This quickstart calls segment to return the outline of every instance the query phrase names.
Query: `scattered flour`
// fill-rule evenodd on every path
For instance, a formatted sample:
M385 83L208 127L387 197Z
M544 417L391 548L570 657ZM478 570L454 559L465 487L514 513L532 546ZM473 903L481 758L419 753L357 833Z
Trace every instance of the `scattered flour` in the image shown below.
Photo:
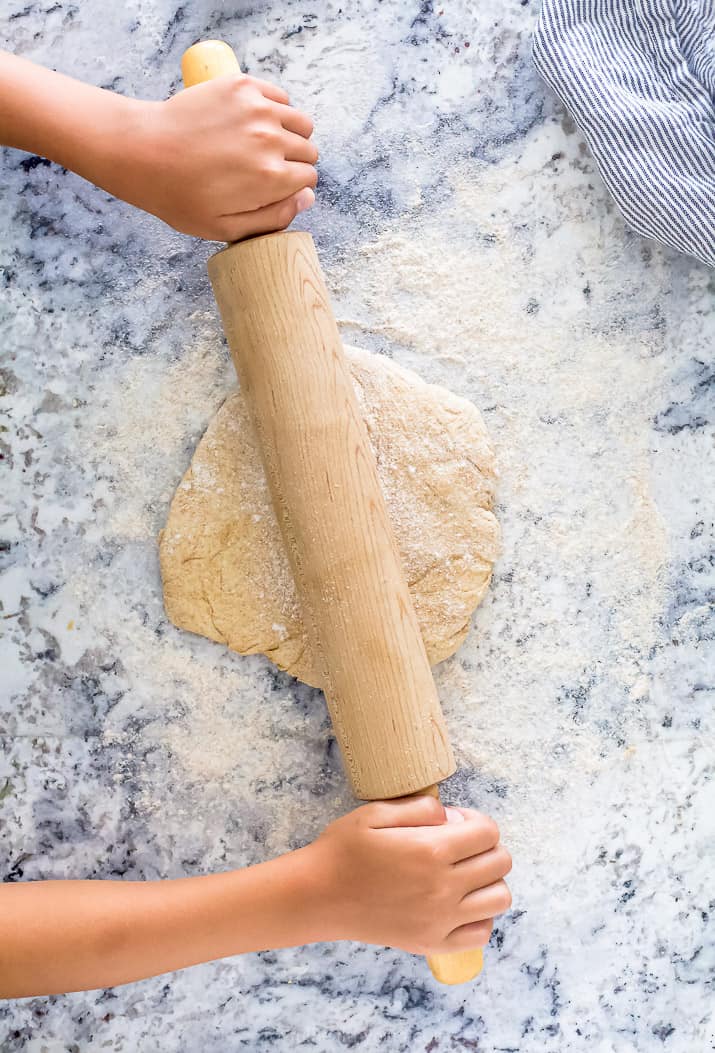
M648 656L658 639L658 621L667 600L663 572L668 556L668 533L653 496L648 438L669 368L648 325L621 333L614 321L618 308L600 288L612 288L622 236L605 206L598 222L581 202L588 175L573 174L574 192L552 201L553 176L544 166L554 143L537 135L516 172L512 160L490 168L466 168L453 172L451 192L442 203L420 204L326 273L346 341L383 347L401 364L473 401L484 412L501 468L498 514L504 532L504 550L493 585L462 650L437 670L438 685L460 760L478 773L474 799L496 813L512 846L529 857L571 850L557 831L579 820L577 809L593 780L609 765L628 762L640 736L638 702L651 691ZM179 697L181 713L169 726L158 720L145 733L168 746L200 803L208 785L218 783L229 798L248 794L261 773L297 772L322 758L327 734L321 712L301 727L296 707L281 714L292 736L288 745L261 693L260 660L242 659L170 629L161 637L132 615L115 633L127 667L157 711ZM134 360L100 392L89 435L105 430L88 455L105 463L119 495L109 512L112 530L148 554L150 583L140 585L154 624L162 622L153 537L163 520L171 493L207 420L234 381L217 338L189 351L166 372L144 360ZM335 798L314 798L316 814L328 817ZM293 814L289 804L281 820L289 830Z
M201 435L212 410L221 402L233 380L232 368L225 349L214 335L189 348L170 364L152 357L132 357L107 372L95 393L87 419L80 433L85 446L82 454L97 466L99 478L109 477L117 495L108 527L115 535L125 539L153 538L161 524L161 518L177 480L168 469L182 449L188 456Z
M575 260L565 282L562 240L569 218L550 233L547 222L540 225L528 253L520 243L517 211L528 196L547 203L550 191L539 184L539 155L506 194L504 169L456 171L447 203L399 221L330 275L344 329L362 328L387 345L400 363L472 400L485 414L501 469L497 511L504 533L504 550L492 589L461 654L438 669L438 683L459 757L489 780L509 786L504 816L511 842L541 852L579 795L575 784L591 781L610 755L639 734L637 708L626 703L648 694L647 658L658 638L658 622L667 599L664 575L669 534L652 495L649 443L669 366L649 332L617 332L609 303L599 303L598 284L613 265L602 243ZM573 195L573 221L581 221L579 195ZM586 287L594 287L595 307L587 311Z

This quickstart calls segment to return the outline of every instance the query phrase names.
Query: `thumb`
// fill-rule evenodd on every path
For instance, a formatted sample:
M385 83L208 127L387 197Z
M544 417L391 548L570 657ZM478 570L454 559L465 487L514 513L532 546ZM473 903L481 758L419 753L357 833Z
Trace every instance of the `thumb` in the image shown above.
M446 820L445 810L439 800L430 795L422 795L372 803L364 808L365 818L370 828L377 829L442 825Z
M255 235L285 229L299 213L311 207L316 199L312 188L305 187L285 199L255 210L222 217L220 234L222 238L230 243Z

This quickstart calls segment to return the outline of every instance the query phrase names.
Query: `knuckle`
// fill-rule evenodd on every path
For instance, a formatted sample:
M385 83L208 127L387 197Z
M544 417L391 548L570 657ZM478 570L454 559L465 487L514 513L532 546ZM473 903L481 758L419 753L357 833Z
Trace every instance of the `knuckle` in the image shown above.
M265 179L272 180L276 180L280 178L283 173L283 164L279 161L270 157L269 159L264 160L260 167L261 174Z
M436 818L442 818L443 814L443 805L434 797L430 795L425 795L420 798L420 807L424 810L425 816L431 819Z
M228 86L231 92L235 95L245 96L245 104L249 105L249 99L251 108L255 112L259 112L263 110L265 101L254 79L241 73L238 73L231 76Z
M270 123L261 121L254 125L252 129L252 138L261 145L272 144L277 138L277 134L276 130Z
M277 123L275 114L272 108L274 104L270 99L266 99L265 96L259 93L257 97L254 101L253 108L254 113L263 120L269 123L277 129Z
M225 87L227 101L229 105L240 107L245 112L247 109L250 113L255 103L255 97L258 93L250 78L239 74L235 74L226 82Z
M231 95L244 90L250 81L240 73L237 73L228 75L221 79L221 86L223 91Z

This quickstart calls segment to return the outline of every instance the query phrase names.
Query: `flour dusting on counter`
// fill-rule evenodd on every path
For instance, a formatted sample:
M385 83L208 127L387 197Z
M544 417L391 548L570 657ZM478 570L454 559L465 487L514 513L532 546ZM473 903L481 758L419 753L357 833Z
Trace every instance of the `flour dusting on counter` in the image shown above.
M221 6L219 25L197 4L34 4L8 0L7 49L144 99L177 88L182 49L208 32L236 44L244 69L287 86L294 101L314 116L321 157L317 206L297 222L313 232L345 341L385 355L476 404L497 447L503 554L463 647L437 670L438 687L461 766L444 795L494 815L514 858L512 911L496 924L482 977L470 988L437 988L420 960L382 948L327 944L226 960L112 991L2 1004L0 1046L9 1053L39 1048L224 1053L227 1049L439 1053L477 1049L545 1053L694 1053L712 1046L711 791L713 667L713 272L629 233L611 202L579 133L534 71L529 50L536 4L370 2L358 6L287 3ZM1 527L0 843L6 878L166 878L245 866L304 843L351 804L321 694L293 681L259 657L243 658L172 627L163 613L156 536L197 442L234 381L204 266L212 247L186 238L42 160L7 150L3 158L1 452L8 470Z
M505 782L520 808L510 815L509 837L539 837L546 833L534 820L539 801L560 791L575 778L589 778L639 734L639 703L649 692L648 663L667 601L666 568L670 554L668 525L653 496L649 462L652 422L673 364L662 352L659 334L635 331L625 335L611 326L607 307L584 308L573 316L572 304L553 292L560 260L546 232L536 235L525 263L515 220L496 207L500 173L471 172L466 166L454 174L446 204L423 206L392 226L332 274L335 292L351 308L369 315L368 331L386 341L398 361L474 400L485 414L496 445L501 474L498 511L505 528L505 549L490 598L491 619L479 616L464 673L459 662L445 664L438 677L461 756L484 774ZM543 180L538 156L521 178L530 186ZM353 326L343 309L342 322L349 331Z
M93 391L80 439L82 453L96 469L99 478L109 478L122 499L114 510L111 525L117 535L136 540L154 536L161 527L161 514L176 484L168 468L179 449L191 450L191 443L197 441L205 426L207 416L223 399L232 380L232 367L226 350L212 333L168 365L154 356L130 357L100 378Z

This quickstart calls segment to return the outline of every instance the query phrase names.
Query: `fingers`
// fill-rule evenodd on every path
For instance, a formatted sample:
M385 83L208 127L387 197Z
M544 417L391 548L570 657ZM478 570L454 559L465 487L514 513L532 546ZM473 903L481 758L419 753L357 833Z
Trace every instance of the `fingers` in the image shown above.
M468 894L462 901L459 912L465 919L465 923L471 923L491 918L510 909L512 902L510 890L502 879L484 888L481 888Z
M285 160L290 161L303 162L311 165L315 165L318 159L318 151L314 143L309 139L295 133L286 131L283 135L284 152Z
M499 831L495 822L488 816L470 809L457 809L464 816L464 822L448 822L439 831L435 831L430 836L441 842L445 855L449 862L456 863L495 848L499 841Z
M463 900L460 911L465 918L465 923L455 929L448 935L445 945L447 951L467 950L486 945L492 930L494 917L510 909L512 900L510 891L503 881L499 881L492 885L472 893Z
M445 823L445 814L443 806L436 798L426 795L371 803L359 810L370 827L374 829L405 827L438 826Z
M504 846L500 844L494 848L473 857L461 861L455 864L453 873L463 888L465 896L476 889L480 889L490 885L502 879L510 872L512 863L510 854Z
M289 96L283 89L267 81L251 76L246 76L245 79L251 82L261 93L266 98L276 103L286 106L289 104Z
M253 235L281 230L288 226L297 214L312 206L316 198L311 188L303 187L299 191L280 201L256 210L222 217L217 233L219 238L228 242L234 242Z
M304 188L314 188L318 180L317 170L313 165L299 161L288 161L282 160L267 163L263 172L263 185L258 198L262 207L270 207L275 200L281 202Z
M492 918L467 924L456 929L450 933L445 942L445 952L472 950L479 947L484 947L489 941L493 925Z
M252 77L244 77L243 79L257 88L264 97L275 104L272 108L274 114L285 129L308 139L312 134L314 129L313 120L304 112L290 105L287 93L282 89L265 81Z
M288 105L277 104L273 108L274 113L282 125L286 130L302 136L309 139L313 132L313 121L307 114Z
M318 175L316 168L311 164L299 161L286 161L281 180L275 184L278 189L282 188L282 196L288 196L305 187L313 188L317 185Z

